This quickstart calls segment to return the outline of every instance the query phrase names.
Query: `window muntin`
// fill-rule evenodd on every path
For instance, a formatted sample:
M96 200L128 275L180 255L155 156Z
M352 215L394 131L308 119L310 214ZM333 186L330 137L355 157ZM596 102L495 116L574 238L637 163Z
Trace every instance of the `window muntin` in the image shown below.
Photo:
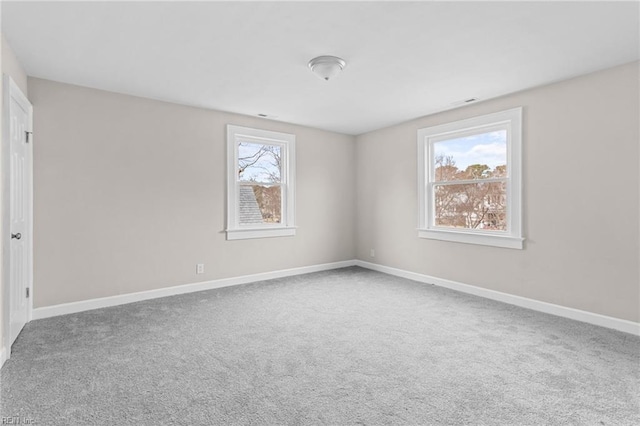
M240 239L295 235L294 212L294 175L295 135L228 125L228 198L227 221L227 239Z
M419 237L513 248L522 248L521 223L521 177L520 173L521 151L521 108L418 130L420 209Z

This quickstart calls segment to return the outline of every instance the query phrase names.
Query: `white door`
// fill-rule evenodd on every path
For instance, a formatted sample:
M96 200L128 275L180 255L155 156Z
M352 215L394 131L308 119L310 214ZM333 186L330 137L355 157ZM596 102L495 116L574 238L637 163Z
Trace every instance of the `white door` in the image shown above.
M10 238L9 247L8 271L9 285L10 343L13 343L29 319L30 311L30 292L32 277L32 182L32 161L31 118L32 106L13 81L9 80L9 84L5 85L5 90L9 88L8 104L9 138L8 167L9 192L8 196L9 228L4 237Z

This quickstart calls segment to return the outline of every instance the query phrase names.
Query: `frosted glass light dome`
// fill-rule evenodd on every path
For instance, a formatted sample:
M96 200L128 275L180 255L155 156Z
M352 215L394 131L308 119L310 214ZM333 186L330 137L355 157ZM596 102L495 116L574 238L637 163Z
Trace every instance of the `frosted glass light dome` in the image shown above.
M342 59L334 56L319 56L309 61L308 65L311 70L317 75L321 78L327 81L334 77L346 66L346 62Z

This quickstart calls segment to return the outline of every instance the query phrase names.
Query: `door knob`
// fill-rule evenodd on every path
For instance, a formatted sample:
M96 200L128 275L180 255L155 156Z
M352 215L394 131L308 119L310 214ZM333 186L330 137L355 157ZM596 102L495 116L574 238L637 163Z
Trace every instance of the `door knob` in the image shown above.
M21 233L17 233L15 234L11 234L11 238L14 239L14 238L19 240L20 238L21 240Z

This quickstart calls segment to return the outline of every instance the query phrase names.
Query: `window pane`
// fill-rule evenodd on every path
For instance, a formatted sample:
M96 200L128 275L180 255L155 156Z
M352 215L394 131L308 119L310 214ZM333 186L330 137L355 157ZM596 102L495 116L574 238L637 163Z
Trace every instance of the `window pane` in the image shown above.
M489 182L487 183L443 185L434 185L435 205L435 225L442 227L506 231L507 227L506 218L506 182Z
M281 181L281 147L276 145L259 144L253 143L241 142L238 146L238 173L240 181L249 182L272 183Z
M495 177L506 177L507 134L506 130L499 130L475 135L437 142L433 144L433 167L435 181L443 181L477 179L483 179Z
M239 190L239 219L240 225L244 225L276 223L281 223L281 198L282 187L278 185L273 186L265 185L240 185Z

